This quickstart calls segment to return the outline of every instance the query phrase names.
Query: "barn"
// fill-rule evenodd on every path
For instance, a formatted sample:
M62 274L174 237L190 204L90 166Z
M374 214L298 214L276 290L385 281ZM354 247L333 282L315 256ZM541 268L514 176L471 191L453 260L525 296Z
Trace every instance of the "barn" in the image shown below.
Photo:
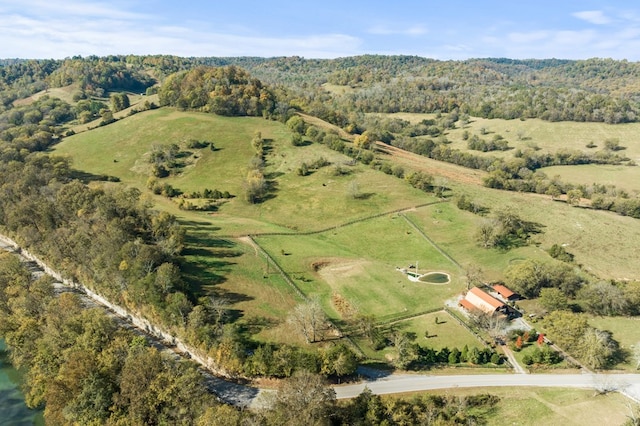
M490 315L497 312L505 314L507 310L507 307L504 303L477 287L472 287L466 294L464 298L460 300L460 305L469 311L477 310Z

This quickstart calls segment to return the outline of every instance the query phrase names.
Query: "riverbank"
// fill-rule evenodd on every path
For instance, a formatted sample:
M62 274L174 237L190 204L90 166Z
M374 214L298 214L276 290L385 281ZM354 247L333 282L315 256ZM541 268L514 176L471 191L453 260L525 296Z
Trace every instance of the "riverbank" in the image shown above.
M66 279L35 256L18 246L16 242L5 236L0 234L0 249L15 253L26 261L33 262L31 269L32 274L46 274L53 277L57 282L54 286L57 293L69 291L77 292L83 299L85 305L93 307L98 306L104 309L120 326L129 328L136 333L148 339L151 345L155 346L157 349L177 358L181 357L194 361L201 366L201 371L205 379L205 384L209 390L219 398L222 402L242 408L251 407L260 407L262 403L256 400L262 391L257 388L239 383L226 376L223 372L216 368L211 359L188 346L179 339L146 320L110 302L82 284Z
M0 424L20 426L44 425L44 422L42 410L32 410L27 407L22 393L19 388L23 382L23 373L15 369L10 363L4 340L0 339Z

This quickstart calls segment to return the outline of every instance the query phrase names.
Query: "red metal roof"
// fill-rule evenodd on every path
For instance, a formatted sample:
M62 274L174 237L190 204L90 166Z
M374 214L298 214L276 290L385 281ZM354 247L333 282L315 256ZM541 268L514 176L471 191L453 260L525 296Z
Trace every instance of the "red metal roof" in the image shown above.
M487 293L477 287L473 287L468 291L479 298L483 301L491 306L496 309L503 307L504 303L491 296Z
M502 285L498 284L497 284L493 286L493 289L499 294L507 299L516 294L508 288Z
M472 304L472 303L465 299L461 299L459 303L461 306L469 311L470 311L474 310L479 309Z

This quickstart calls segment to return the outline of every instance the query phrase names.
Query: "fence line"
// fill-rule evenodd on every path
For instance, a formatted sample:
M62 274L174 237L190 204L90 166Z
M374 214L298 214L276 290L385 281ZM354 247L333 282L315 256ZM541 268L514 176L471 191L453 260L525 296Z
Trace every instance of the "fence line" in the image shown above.
M403 214L399 214L405 221L426 239L438 252L450 261L455 265L462 270L465 269L452 257L441 248L419 227L409 218Z
M253 236L247 236L257 250L265 256L266 261L274 267L295 292L303 301L308 302L309 299L300 289L274 258L254 240ZM339 333L339 337L346 339L352 347L361 357L366 356L362 350L349 335L343 332L334 322L327 318L327 322L332 326L330 327Z
M361 218L355 219L333 226L317 230L297 232L299 231L287 232L261 232L249 234L253 237L274 236L302 236L319 234L369 220L396 213L400 213L424 207L449 202L448 198L434 201L413 206L396 209ZM217 235L217 239L230 238L234 239L249 236L248 234L223 234L221 235Z
M444 310L446 312L455 320L462 326L475 336L476 338L483 346L487 347L491 347L491 344L486 341L482 336L480 336L478 332L471 327L456 314L453 310L446 306L445 305Z
M292 288L301 299L305 301L309 300L295 283L283 269L278 263L266 250L262 248L259 244L253 237L254 236L249 235L247 237L258 251L260 253L265 256L267 263L272 265L279 273L282 277Z

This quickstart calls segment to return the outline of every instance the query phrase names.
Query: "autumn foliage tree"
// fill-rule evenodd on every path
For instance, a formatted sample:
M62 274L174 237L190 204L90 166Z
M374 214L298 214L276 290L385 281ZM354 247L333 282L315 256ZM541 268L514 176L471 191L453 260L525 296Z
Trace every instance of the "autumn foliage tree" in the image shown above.
M523 346L523 340L522 336L518 335L515 342L515 347L517 350L521 350Z

